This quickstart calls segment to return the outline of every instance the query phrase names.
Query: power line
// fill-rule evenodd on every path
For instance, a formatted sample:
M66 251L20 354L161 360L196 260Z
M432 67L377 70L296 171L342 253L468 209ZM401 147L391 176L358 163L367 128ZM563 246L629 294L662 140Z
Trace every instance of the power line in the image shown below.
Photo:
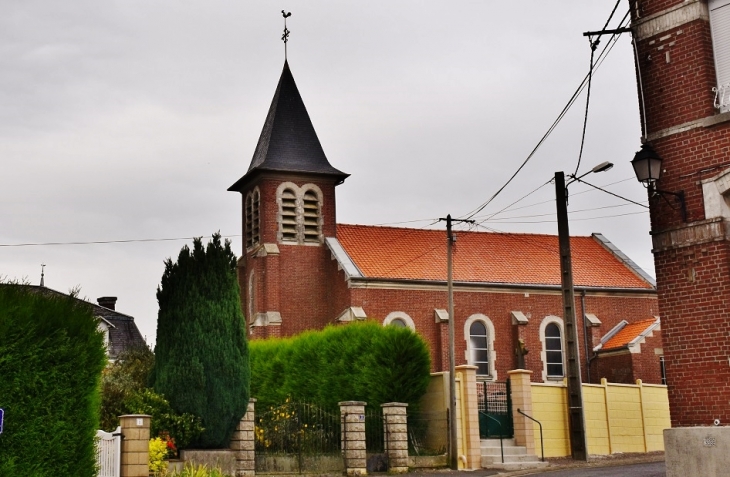
M213 235L202 235L200 236L170 238L157 238L135 239L117 240L95 241L84 241L62 242L46 242L30 243L8 244L0 244L0 247L16 247L39 246L79 245L105 244L124 243L157 242L188 240L193 240L199 238L211 238ZM240 237L243 235L228 235L220 237L224 238Z
M561 121L585 87L591 73L589 73L584 78L563 109L557 118L523 162L513 174L497 191L497 192L484 203L468 214L467 218L471 219L493 201L512 181L531 159ZM594 70L599 68L605 58L617 42L618 37L615 33L610 39L599 55L599 59L596 63ZM622 25L628 16L628 11L621 22Z

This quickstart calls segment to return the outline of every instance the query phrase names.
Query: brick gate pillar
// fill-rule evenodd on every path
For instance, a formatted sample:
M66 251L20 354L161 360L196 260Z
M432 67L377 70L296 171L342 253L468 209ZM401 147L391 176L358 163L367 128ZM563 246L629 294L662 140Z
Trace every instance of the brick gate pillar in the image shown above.
M122 435L121 448L121 470L120 477L149 477L149 448L151 416L147 415L123 415L119 417Z
M383 414L384 434L385 438L384 441L389 463L388 469L389 473L404 473L408 472L408 446L407 403L394 403L386 403L381 405Z
M523 370L512 370L507 373L510 380L515 444L526 447L527 455L535 455L535 449L534 426L533 422L517 412L518 409L531 416L533 415L532 399L531 390L530 377L533 371Z
M236 477L247 477L255 475L255 398L250 398L246 412L239 422L235 430L231 439L230 448L236 452Z
M367 474L366 465L365 404L367 403L360 401L345 401L339 403L341 414L341 443L346 475L357 476Z

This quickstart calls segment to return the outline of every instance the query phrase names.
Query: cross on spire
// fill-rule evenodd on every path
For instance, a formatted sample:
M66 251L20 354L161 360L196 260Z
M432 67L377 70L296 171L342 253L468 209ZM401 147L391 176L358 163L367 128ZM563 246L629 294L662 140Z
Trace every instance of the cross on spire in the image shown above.
M283 34L281 38L284 43L285 47L285 60L287 60L287 45L288 39L290 32L287 28L286 23L286 19L291 16L291 12L285 12L283 9L281 12L283 16L284 20L284 27Z

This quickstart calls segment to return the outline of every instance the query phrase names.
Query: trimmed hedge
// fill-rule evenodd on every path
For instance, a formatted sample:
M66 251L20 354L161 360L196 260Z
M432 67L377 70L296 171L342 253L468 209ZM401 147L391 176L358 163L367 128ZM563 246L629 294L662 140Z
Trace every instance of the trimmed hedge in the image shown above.
M251 396L257 398L257 406L269 407L281 404L288 398L294 401L313 403L326 408L336 408L338 402L352 400L366 401L369 406L378 407L385 402L404 402L409 404L409 412L415 412L428 386L430 373L430 355L427 345L421 337L407 328L385 327L374 321L337 326L329 326L321 331L310 331L292 338L255 340L250 343L251 380Z
M0 476L42 476L96 477L94 437L99 425L100 396L99 383L102 370L106 363L103 334L97 330L97 322L88 306L73 297L55 297L32 291L25 286L4 284L0 288L0 405L5 411L4 431L0 436Z

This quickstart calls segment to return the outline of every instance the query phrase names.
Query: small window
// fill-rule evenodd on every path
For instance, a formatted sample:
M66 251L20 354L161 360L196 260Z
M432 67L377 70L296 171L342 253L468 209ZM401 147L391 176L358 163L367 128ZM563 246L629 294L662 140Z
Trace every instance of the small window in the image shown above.
M487 376L490 374L488 340L487 330L485 324L480 321L474 321L470 327L470 338L469 342L470 346L470 364L477 367L477 375Z
M547 374L548 378L555 377L564 377L562 341L561 331L559 327L556 323L549 323L545 329L545 350Z
M407 325L403 319L399 318L394 318L396 319L391 320L389 324L389 326L391 326L399 328L403 328L407 327Z

